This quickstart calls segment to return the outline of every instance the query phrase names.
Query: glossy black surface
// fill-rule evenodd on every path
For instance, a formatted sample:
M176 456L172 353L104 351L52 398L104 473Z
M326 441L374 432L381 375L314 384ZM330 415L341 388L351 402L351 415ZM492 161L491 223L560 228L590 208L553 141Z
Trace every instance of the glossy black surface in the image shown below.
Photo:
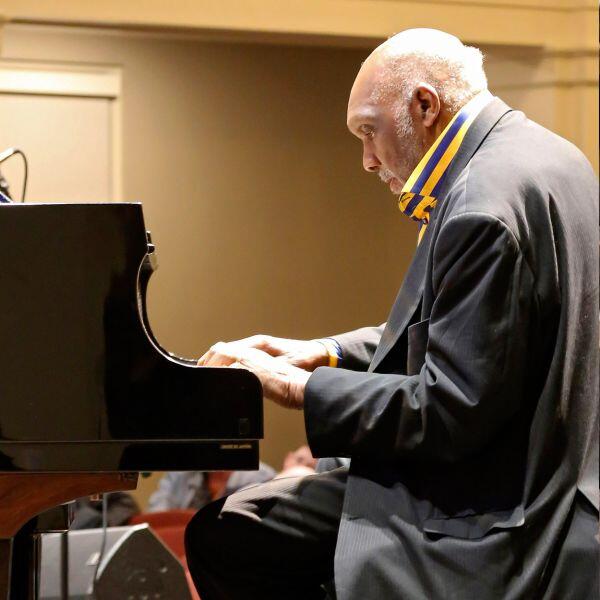
M146 283L152 271L154 246L148 243L140 204L109 203L105 204L0 204L0 470L173 470L215 468L253 468L258 459L256 440L262 437L262 394L259 380L247 371L234 369L199 368L191 361L174 357L161 348L149 328L145 305ZM227 441L248 441L233 452Z
M108 442L28 443L3 443L0 461L0 471L60 472L88 472L198 470L250 470L258 468L258 441L192 441L186 442L178 440L157 442L126 442L112 441Z

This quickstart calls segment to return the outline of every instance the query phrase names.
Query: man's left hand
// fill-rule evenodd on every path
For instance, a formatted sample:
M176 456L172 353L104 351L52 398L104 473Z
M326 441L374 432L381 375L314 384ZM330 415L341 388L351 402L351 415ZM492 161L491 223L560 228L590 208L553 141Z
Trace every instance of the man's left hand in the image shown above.
M203 363L206 366L229 364L230 368L244 368L254 373L260 379L263 389L263 397L276 403L286 408L302 409L304 404L304 391L306 383L311 373L300 368L294 366L282 358L274 357L258 349L244 347L234 342L230 343L221 342L214 347L215 352L211 358Z

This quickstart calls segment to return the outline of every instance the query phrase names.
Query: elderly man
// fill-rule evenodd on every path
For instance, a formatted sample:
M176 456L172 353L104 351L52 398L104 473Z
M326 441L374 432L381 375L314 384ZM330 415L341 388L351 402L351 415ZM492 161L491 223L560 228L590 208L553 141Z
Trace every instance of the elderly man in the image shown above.
M386 324L320 340L300 341L258 336L236 342L216 344L199 362L204 365L228 365L252 370L261 379L265 397L290 408L304 409L307 437L315 457L350 457L350 465L332 461L328 472L279 480L241 492L201 510L187 531L188 562L203 599L308 599L325 597L324 588L340 600L454 598L458 600L557 598L590 599L598 595L598 217L597 180L587 160L573 145L527 119L487 92L481 53L447 34L431 30L411 30L396 35L374 51L359 70L348 104L348 129L362 141L364 169L378 174L399 199L400 210L419 224L418 247Z

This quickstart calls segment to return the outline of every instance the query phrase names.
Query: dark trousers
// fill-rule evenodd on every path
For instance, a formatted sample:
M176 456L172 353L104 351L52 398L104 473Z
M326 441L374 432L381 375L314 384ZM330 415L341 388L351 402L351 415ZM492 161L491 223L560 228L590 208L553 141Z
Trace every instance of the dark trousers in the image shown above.
M299 477L284 478L252 486L206 506L198 512L188 526L185 540L188 566L202 600L283 600L312 600L326 597L326 587L332 585L334 556L348 470L342 467L332 471Z

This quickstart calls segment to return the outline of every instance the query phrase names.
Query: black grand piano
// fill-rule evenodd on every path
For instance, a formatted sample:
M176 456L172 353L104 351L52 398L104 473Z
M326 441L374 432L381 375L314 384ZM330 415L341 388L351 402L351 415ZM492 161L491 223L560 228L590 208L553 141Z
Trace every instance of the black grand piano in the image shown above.
M153 336L146 313L145 294L148 281L156 265L156 252L144 223L141 204L131 203L99 204L0 204L0 335L2 354L0 361L0 600L32 597L31 582L23 583L31 568L17 563L28 562L23 554L32 519L52 507L85 495L135 488L139 471L186 470L252 470L258 466L258 440L263 437L262 392L259 380L247 370L197 367L195 361L178 357L164 350Z

